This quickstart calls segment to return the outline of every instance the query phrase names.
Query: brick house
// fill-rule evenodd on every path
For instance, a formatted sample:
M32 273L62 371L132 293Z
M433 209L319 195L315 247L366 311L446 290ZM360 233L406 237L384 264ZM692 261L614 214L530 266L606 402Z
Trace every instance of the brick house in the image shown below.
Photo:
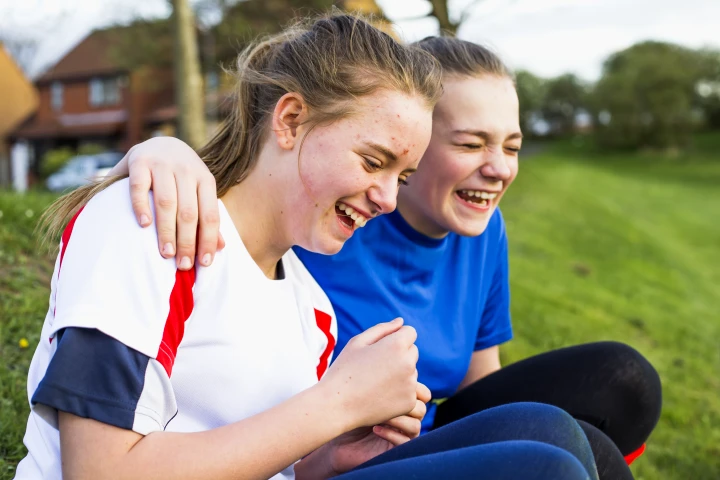
M94 31L35 81L39 95L39 104L35 114L12 133L13 141L28 141L37 159L50 149L66 146L75 149L85 144L99 144L110 150L123 151L159 130L173 135L177 109L175 105L172 67L143 67L129 68L124 65L118 52L119 44L132 38L133 27L116 27Z
M6 51L0 42L0 188L10 185L11 172L10 151L10 133L38 107L38 93L33 85Z

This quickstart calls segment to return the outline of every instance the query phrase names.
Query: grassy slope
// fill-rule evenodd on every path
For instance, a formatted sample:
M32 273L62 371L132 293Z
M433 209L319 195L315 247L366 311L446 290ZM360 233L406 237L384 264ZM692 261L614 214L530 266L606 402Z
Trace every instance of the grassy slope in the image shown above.
M569 147L553 150L522 163L520 176L503 202L510 237L513 310L516 338L504 351L504 361L514 361L545 350L580 342L610 339L627 342L645 354L657 368L663 380L664 409L659 426L651 438L647 454L632 467L638 479L715 479L720 473L720 363L720 195L720 154L714 139L702 139L700 151L683 158L665 159L652 155L599 157Z
M665 407L660 425L652 437L648 453L633 466L638 479L712 479L720 472L720 352L717 347L720 333L720 154L713 158L709 152L720 152L718 141L706 138L704 148L690 157L666 160L650 156L597 157L569 146L553 148L522 163L521 175L503 202L510 236L514 323L517 337L502 352L506 363L549 349L576 343L606 339L622 340L636 347L656 365L664 382ZM0 479L12 478L15 464L25 453L21 441L27 417L26 373L47 307L48 283L53 258L38 256L30 235L38 212L51 200L51 196L34 194L21 197L0 192L0 344ZM25 336L32 347L21 350L17 342ZM33 210L32 219L25 215L27 209Z
M33 193L21 196L0 192L0 292L0 479L13 478L15 465L26 453L21 440L24 433L28 410L26 385L28 365L38 341L41 327L48 307L49 281L53 266L51 256L38 255L36 244L32 239L33 228L40 212L54 199L53 195ZM23 349L19 347L19 340L26 337L31 347Z

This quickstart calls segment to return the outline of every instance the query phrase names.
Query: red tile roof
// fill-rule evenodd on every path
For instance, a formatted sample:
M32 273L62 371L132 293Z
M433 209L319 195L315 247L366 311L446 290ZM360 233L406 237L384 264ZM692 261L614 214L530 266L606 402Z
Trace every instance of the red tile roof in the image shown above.
M116 73L124 69L118 60L108 52L112 49L113 43L117 41L116 29L93 31L60 60L36 80L38 84L59 80L82 78L99 75Z

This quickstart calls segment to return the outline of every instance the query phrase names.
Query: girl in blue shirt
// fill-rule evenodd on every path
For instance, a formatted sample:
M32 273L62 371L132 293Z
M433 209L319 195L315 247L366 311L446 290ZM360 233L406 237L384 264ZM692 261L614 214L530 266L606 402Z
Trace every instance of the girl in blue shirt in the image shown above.
M481 46L455 39L430 37L416 44L436 57L444 67L444 92L434 111L432 139L412 180L399 189L397 211L370 221L351 238L336 256L323 256L295 248L298 255L329 296L338 316L339 331L338 348L342 349L349 338L376 323L399 315L418 330L419 379L429 386L435 399L448 399L439 406L431 404L422 428L426 431L498 405L520 401L535 401L560 406L578 419L592 445L601 479L633 479L627 464L644 450L644 443L659 419L661 396L659 377L652 366L634 349L612 341L570 347L533 357L501 369L498 346L512 338L509 310L508 255L506 229L498 204L518 173L518 154L522 146L517 97L512 74L497 56ZM199 211L198 259L210 262L219 240L214 228L204 225L203 219L213 217L213 204L203 197L212 190L201 164L189 149L176 155L141 146L130 153L118 169L130 168L130 174L139 180L138 198L144 198L152 176L156 191L161 188L177 200L178 208ZM160 244L178 245L178 261L194 259L196 224L178 222L178 238L175 242L175 208L171 207L166 215L161 208L157 216ZM372 160L378 172L393 164L394 158L379 151ZM140 200L135 211L142 223L149 224L150 208ZM173 172L187 187L173 188L174 179L162 172Z

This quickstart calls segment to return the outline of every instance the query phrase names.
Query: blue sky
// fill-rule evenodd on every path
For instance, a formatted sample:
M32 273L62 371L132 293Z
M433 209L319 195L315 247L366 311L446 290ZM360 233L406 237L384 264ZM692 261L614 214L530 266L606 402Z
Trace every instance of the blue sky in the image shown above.
M470 4L474 4L469 17L459 32L460 37L492 46L513 68L525 68L543 76L552 76L572 71L589 81L599 77L602 62L609 54L643 40L651 39L671 41L692 47L711 46L720 48L720 0L563 0L450 0L451 14L457 15ZM36 74L45 66L57 60L92 29L123 21L136 16L158 16L167 14L167 0L0 0L0 32L25 35L37 35L42 41L32 69ZM388 16L395 21L401 35L409 42L437 32L437 24L433 19L421 18L429 9L428 2L421 0L377 0Z

